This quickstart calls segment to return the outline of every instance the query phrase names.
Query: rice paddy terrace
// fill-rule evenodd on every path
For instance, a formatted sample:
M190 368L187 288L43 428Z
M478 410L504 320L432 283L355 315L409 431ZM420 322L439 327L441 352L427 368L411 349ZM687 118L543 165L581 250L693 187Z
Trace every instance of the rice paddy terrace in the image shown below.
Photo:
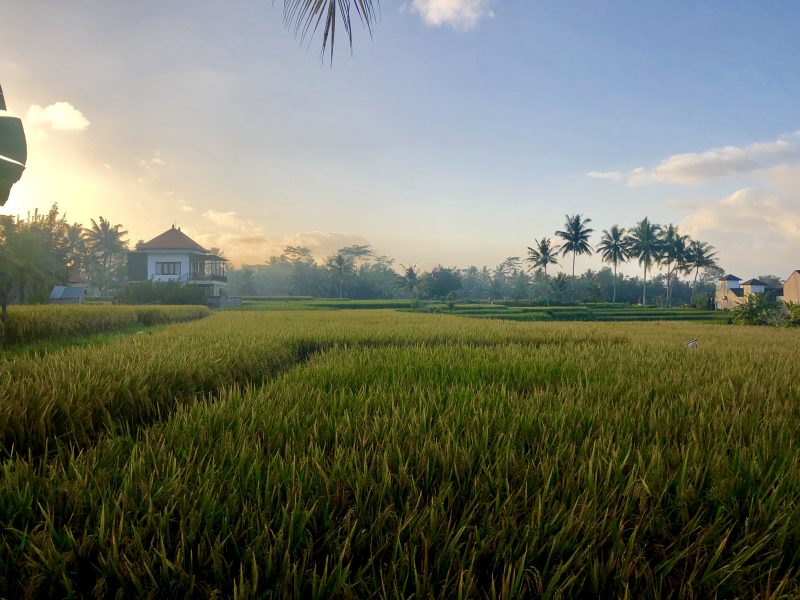
M800 340L796 331L723 326L699 321L567 322L550 309L549 317L522 323L494 317L538 312L481 305L463 316L395 310L351 310L321 306L310 309L287 305L236 311L177 313L129 334L23 352L28 337L0 354L0 597L94 596L360 598L409 597L798 597L800 558L800 380L796 377ZM85 323L75 332L59 331L60 340L91 332ZM597 307L584 307L596 321L606 315ZM697 350L683 346L688 339L698 339Z

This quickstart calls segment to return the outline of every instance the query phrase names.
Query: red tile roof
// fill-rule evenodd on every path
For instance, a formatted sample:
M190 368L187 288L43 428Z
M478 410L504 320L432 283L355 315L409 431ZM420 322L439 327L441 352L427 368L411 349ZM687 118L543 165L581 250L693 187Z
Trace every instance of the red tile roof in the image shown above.
M190 250L207 254L210 252L201 246L179 230L181 229L173 227L142 245L140 250Z

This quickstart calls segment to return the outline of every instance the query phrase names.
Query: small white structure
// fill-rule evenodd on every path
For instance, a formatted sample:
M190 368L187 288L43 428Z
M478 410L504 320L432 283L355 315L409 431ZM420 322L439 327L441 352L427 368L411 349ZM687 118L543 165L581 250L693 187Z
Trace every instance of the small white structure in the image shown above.
M54 304L82 304L87 296L87 288L84 286L55 286L51 292L49 298L49 303Z
M205 287L207 296L220 296L222 291L227 285L227 277L225 273L225 264L227 260L208 251L173 225L170 229L138 247L136 251L128 252L128 283L154 281L175 281Z

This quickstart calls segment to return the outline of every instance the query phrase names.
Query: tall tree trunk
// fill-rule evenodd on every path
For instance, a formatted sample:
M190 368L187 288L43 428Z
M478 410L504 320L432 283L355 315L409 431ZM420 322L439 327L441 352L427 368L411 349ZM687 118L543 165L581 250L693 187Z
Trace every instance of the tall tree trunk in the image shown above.
M613 290L612 303L615 304L616 302L616 295L617 273L617 264L615 260L614 265L614 271Z
M647 272L647 265L645 262L644 268L644 272L643 291L643 307L646 308L646 294Z
M549 280L547 274L547 268L545 264L544 268L545 282L545 289L546 303L548 307L550 306L549 301Z
M576 253L577 252L573 251L572 272L572 287L571 291L572 301L574 304L575 300L575 265Z

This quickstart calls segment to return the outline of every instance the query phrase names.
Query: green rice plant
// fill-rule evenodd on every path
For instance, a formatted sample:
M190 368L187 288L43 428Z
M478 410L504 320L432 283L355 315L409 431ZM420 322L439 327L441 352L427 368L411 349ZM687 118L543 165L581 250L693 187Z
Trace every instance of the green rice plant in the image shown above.
M116 330L136 324L149 325L185 321L207 317L210 313L209 308L202 306L154 306L148 307L134 306L88 305L61 306L53 305L34 305L32 306L15 306L10 309L8 319L4 327L0 323L0 340L7 345L17 345L39 341L72 337Z
M294 367L250 385L221 384L215 393L179 404L139 432L119 427L84 448L58 443L47 462L18 455L3 461L0 479L0 596L152 596L340 598L431 597L475 598L558 597L796 597L800 592L800 452L800 384L795 376L800 340L792 331L721 327L690 323L520 323L382 311L227 312L202 321L165 328L178 342L169 351L200 359L203 343L230 335L242 339L225 350L265 346L305 353ZM686 349L686 339L698 339L699 349Z

